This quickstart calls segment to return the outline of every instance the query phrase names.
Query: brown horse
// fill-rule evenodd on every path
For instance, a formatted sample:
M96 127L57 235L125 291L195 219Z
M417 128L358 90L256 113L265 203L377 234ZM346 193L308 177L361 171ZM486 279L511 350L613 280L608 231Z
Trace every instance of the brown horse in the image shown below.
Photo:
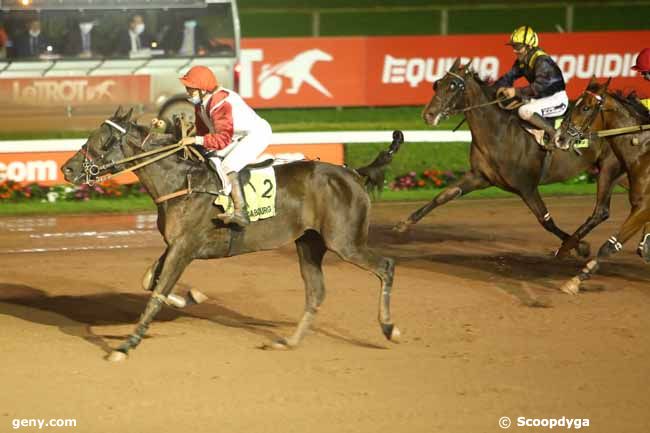
M457 59L449 72L434 84L434 95L422 112L423 119L428 125L436 126L440 119L452 113L464 111L472 134L472 141L470 149L470 170L456 182L443 190L429 203L422 207L396 226L396 230L405 231L435 208L473 191L495 186L520 196L543 227L564 242L557 255L563 255L575 248L581 256L589 256L589 244L580 240L596 226L608 218L611 197L614 187L623 178L623 170L609 146L600 142L595 143L581 154L562 152L546 152L522 126L522 122L514 113L502 110L494 104L496 100L496 89L483 82L468 66L462 66ZM597 203L594 212L580 228L571 236L557 227L538 191L538 186L567 180L592 167L599 167Z
M216 217L219 211L213 204L214 196L209 192L221 189L218 176L204 163L172 155L135 170L136 175L154 200L187 189L190 178L193 192L175 197L158 204L158 228L168 247L154 264L145 285L150 285L153 292L134 332L108 358L113 361L124 360L128 352L140 343L155 316L162 307L185 268L195 259L214 259L277 248L292 241L296 244L301 272L306 292L305 311L293 335L275 342L271 347L288 348L297 346L309 328L325 296L325 289L321 265L325 251L332 251L344 260L374 273L381 280L379 319L382 330L387 339L394 341L399 338L399 330L391 323L390 300L394 271L394 260L371 252L367 247L370 201L364 187L364 179L351 169L317 161L301 161L276 166L277 193L276 216L253 223L243 230L224 225ZM134 164L123 160L177 141L171 134L150 134L150 129L131 121L131 110L124 115L119 108L114 116L92 132L82 149L62 167L66 180L80 184L84 178L92 181L99 175L124 169Z
M561 287L564 292L577 295L582 282L590 278L598 269L600 260L620 251L626 242L645 227L645 232L637 251L646 262L650 261L650 132L643 132L613 136L607 139L615 154L628 175L630 184L629 197L631 211L618 233L601 246L596 257L587 263L578 276L574 277ZM609 80L604 84L598 84L594 77L570 114L563 122L558 139L561 146L570 148L577 140L591 135L590 131L631 127L644 124L650 124L650 115L633 94L626 99L620 94L608 92Z

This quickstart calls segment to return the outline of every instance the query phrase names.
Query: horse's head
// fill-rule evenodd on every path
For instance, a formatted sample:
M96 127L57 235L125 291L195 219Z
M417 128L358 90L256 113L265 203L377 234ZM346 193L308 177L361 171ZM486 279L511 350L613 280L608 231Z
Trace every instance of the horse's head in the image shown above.
M471 76L469 65L460 65L460 59L456 59L449 71L440 79L434 82L433 87L434 95L422 112L422 118L429 126L436 126L442 118L446 118L455 111L462 109L465 104L464 100L465 82L467 78Z
M61 167L66 181L76 184L88 183L93 184L99 176L109 173L113 173L123 168L120 164L114 163L125 158L129 152L126 143L135 139L134 135L140 135L138 128L134 128L135 124L131 120L133 109L123 114L121 106L111 118L103 122L98 128L93 131L86 142L79 151Z
M556 146L562 149L569 149L579 141L587 137L590 130L602 128L603 116L604 111L603 108L606 102L608 88L611 81L611 78L602 84L598 83L594 76L592 78L586 89L576 102L571 110L569 115L564 118L556 138Z

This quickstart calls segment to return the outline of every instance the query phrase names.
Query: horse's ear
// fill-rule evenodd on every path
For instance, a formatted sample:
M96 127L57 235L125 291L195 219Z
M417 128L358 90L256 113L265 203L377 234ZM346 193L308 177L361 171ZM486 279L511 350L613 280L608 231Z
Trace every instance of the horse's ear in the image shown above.
M466 64L462 66L462 68L465 72L466 76L467 75L472 71L471 64L472 66L472 60L470 59Z
M123 120L126 121L130 121L131 118L133 113L133 107L123 116Z
M606 82L603 87L603 90L607 90L612 80L612 79L611 75Z
M453 71L457 71L460 65L460 58L456 58L456 59L453 64L450 70Z
M119 118L122 114L122 107L120 104L117 109L113 116L113 118Z

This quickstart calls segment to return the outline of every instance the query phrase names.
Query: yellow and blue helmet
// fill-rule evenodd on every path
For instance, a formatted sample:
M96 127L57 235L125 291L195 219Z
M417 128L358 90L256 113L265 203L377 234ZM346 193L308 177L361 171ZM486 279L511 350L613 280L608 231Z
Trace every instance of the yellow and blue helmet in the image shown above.
M514 30L507 45L524 45L530 47L539 47L539 38L533 29L529 26L522 26Z

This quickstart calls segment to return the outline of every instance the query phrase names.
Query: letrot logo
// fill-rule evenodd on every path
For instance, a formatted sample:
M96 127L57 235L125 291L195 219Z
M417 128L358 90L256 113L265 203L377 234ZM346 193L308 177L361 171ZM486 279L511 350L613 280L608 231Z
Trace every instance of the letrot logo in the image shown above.
M28 84L23 84L20 82L13 82L12 97L14 101L20 101L27 99L43 104L70 103L78 103L105 102L114 100L111 91L112 87L117 83L113 80L105 80L95 85L84 79L73 79L59 80L54 79L50 80L35 80Z
M264 64L256 81L259 85L258 92L259 96L264 99L271 99L279 95L286 84L290 85L284 92L291 95L298 94L303 84L307 84L328 98L334 97L331 93L312 73L312 69L315 63L323 61L331 62L334 57L321 49L309 49L298 54L290 60L280 62L276 64ZM253 97L252 72L252 63L263 60L263 51L258 49L243 50L242 61L243 70L248 74L248 80L242 73L242 85L240 90L243 97Z

